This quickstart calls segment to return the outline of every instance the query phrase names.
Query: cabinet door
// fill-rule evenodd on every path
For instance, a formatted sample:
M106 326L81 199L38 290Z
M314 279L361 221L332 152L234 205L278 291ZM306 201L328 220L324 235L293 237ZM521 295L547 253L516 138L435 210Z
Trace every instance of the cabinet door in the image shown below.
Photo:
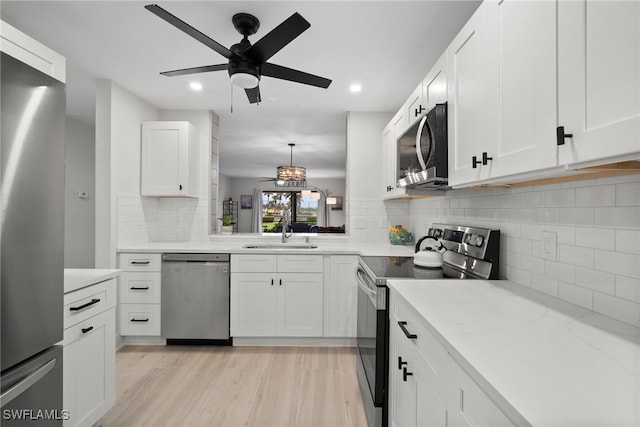
M498 84L497 15L488 13L490 1L481 4L477 10L453 41L447 50L448 90L449 152L449 184L455 186L486 179L489 175L489 170L472 163L473 156L480 160L483 152L494 152L498 134Z
M556 123L557 118L556 81L556 1L535 1L505 0L501 2L487 2L487 14L498 18L499 110L499 133L494 151L487 149L489 157L494 159L482 168L489 168L491 177L500 177L525 172L540 170L557 166Z
M142 133L141 196L184 196L189 194L189 124L185 122L142 122Z
M565 132L573 134L573 138L567 138L564 145L559 148L561 164L577 163L640 152L640 1L581 1L560 1L558 5L559 50L558 63L559 98L559 119L558 124L565 127Z
M230 328L232 336L247 336L251 337L262 336L276 336L276 312L277 308L276 293L276 278L274 274L264 273L232 273L230 277L231 292L230 297Z
M64 426L90 426L100 419L113 405L115 400L115 308L111 308L81 323L66 329L64 333L63 348L63 390L64 408L69 411L70 418L64 421Z
M423 92L422 81L414 90L404 105L405 113L407 120L405 129L402 130L402 132L415 123L426 111L426 105L423 100Z
M394 117L391 122L389 128L385 128L385 132L383 135L383 163L382 168L384 179L384 191L383 198L393 198L400 197L406 194L406 189L397 186L399 172L397 139L407 128L406 124L407 118L404 110L402 108Z
M422 83L423 99L423 103L427 112L436 106L436 104L447 102L447 52L445 51L427 74Z
M327 327L326 336L335 337L347 337L351 338L356 337L357 293L357 285L355 273L358 265L358 256L342 255L335 255L330 257L330 266L326 298L327 306L325 311Z
M323 275L319 273L283 273L278 275L277 292L277 336L314 337L323 336Z

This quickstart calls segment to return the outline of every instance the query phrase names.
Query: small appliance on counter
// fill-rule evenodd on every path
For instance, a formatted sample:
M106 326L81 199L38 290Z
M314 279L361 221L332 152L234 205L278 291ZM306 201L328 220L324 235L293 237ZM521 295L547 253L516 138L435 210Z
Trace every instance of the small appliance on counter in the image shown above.
M357 304L357 373L368 421L370 427L387 427L388 376L389 316L388 290L386 284L388 279L413 279L436 280L461 279L498 279L500 243L500 231L496 230L455 225L433 224L426 235L418 240L414 257L360 256L356 273L358 285ZM427 241L433 246L428 250L421 250L421 245Z

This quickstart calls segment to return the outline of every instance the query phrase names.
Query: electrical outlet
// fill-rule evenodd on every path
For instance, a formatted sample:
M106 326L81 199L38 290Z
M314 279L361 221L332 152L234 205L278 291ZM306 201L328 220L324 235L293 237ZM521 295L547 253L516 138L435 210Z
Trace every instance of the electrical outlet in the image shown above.
M554 261L557 261L557 234L554 232L548 232L544 231L546 232L542 232L542 247L543 259Z

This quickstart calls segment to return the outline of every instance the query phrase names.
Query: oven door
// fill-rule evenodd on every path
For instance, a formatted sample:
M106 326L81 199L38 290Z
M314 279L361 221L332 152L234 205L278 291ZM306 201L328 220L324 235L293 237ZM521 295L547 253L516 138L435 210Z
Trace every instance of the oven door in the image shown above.
M374 281L361 266L358 266L357 273L358 290L357 311L357 346L372 397L375 406L383 406L386 386L388 343L388 307L386 295L387 287L377 287Z

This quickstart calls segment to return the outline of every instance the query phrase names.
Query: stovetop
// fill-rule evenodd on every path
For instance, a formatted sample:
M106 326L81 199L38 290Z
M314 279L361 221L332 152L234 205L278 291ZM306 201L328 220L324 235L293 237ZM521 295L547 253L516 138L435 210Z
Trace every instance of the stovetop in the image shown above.
M425 268L413 265L413 257L395 257L373 256L364 256L360 258L378 279L387 278L385 279L402 278L429 279L437 279L446 278L442 268Z

